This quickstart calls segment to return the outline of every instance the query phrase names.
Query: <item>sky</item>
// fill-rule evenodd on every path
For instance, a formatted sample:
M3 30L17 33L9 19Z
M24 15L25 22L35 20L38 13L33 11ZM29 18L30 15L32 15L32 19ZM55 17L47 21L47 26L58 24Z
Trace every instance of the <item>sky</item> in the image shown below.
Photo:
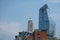
M19 33L17 32L23 31L27 31L27 24L29 17L31 17L33 21L34 27L34 29L38 28L38 24L39 12L39 8L40 8L45 4L49 5L48 6L48 13L49 17L51 17L54 21L56 25L55 28L55 36L59 37L60 35L59 28L60 30L60 17L59 19L60 15L60 0L0 0L0 29L5 31L9 33L9 34L16 35ZM1 30L1 32L2 32L2 31Z

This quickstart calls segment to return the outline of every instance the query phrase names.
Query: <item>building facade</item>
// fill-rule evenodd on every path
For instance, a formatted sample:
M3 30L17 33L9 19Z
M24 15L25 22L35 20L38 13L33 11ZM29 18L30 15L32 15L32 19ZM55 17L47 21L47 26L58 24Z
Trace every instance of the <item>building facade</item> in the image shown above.
M49 20L47 11L48 5L46 3L44 6L39 9L39 30L46 30L48 34L49 30Z
M28 29L27 27L28 30L27 31L31 33L33 32L33 23L31 18L29 18L28 23Z

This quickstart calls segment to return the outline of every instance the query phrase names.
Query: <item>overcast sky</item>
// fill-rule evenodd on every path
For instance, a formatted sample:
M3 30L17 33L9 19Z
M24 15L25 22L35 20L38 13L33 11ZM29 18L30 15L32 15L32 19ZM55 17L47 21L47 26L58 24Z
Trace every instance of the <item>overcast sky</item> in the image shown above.
M15 35L20 31L24 31L22 30L27 31L27 22L29 17L31 17L33 21L34 25L34 29L38 28L38 22L39 8L41 7L45 4L47 4L49 8L48 11L49 17L50 17L54 20L56 25L55 30L56 28L55 33L56 35L54 36L58 36L56 37L60 36L60 31L59 33L60 27L60 17L59 19L60 15L60 0L0 0L0 29L1 29L5 31L14 35Z

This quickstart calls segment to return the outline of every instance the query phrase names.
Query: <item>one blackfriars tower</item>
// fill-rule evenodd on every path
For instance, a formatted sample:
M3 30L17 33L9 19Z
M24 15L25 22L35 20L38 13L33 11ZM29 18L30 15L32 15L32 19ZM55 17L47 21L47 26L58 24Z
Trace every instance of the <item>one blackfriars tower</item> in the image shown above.
M49 30L49 21L47 11L48 5L46 3L44 6L39 9L39 30L43 31L44 29L48 34Z

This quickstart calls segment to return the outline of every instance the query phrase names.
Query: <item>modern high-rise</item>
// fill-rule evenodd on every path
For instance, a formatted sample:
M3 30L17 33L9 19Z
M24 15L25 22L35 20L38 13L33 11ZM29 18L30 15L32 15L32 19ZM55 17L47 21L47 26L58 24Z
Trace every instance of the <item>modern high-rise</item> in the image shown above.
M49 22L47 10L48 6L46 3L44 6L39 9L39 30L43 31L44 29L48 34L49 30Z
M28 25L27 32L23 31L24 32L19 32L19 33L16 37L15 35L15 40L57 40L57 37L54 37L55 29L54 31L55 27L55 23L51 20L48 18L48 14L47 11L48 5L46 4L40 8L39 11L39 29L35 29L33 32L33 23L31 18L29 18L28 23Z
M29 18L28 23L28 32L31 32L29 33L33 32L33 23L31 18Z

